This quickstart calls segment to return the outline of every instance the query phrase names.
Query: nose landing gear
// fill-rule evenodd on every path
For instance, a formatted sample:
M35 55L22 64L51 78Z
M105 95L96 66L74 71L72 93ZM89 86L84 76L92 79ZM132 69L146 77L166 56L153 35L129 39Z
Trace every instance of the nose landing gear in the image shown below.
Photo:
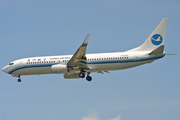
M21 82L20 76L19 76L17 81L20 82Z

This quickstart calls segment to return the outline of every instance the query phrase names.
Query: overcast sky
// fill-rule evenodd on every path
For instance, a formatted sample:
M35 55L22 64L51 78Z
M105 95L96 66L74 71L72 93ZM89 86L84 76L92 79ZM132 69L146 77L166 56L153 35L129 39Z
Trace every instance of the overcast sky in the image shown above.
M88 44L87 53L95 53L125 51L141 45L156 26L162 18L170 18L165 41L165 49L166 53L176 53L179 55L169 56L165 57L152 63L129 69L117 71L113 71L104 74L96 73L90 73L93 79L90 83L83 79L65 80L61 74L55 75L44 75L22 76L22 82L18 83L16 78L2 72L0 72L0 120L178 120L180 116L180 53L180 0L174 0L119 0L70 0L66 1L56 0L31 0L27 1L21 0L0 0L0 51L1 58L0 67L2 68L12 61L22 58L41 56L64 55L73 54L83 42L88 33L92 33Z

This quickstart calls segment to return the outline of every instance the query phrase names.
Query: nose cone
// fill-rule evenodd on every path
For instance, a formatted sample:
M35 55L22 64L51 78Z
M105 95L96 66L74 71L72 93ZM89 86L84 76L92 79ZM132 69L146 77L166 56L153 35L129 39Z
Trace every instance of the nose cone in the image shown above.
M7 67L4 67L2 70L3 72L8 73L8 71Z

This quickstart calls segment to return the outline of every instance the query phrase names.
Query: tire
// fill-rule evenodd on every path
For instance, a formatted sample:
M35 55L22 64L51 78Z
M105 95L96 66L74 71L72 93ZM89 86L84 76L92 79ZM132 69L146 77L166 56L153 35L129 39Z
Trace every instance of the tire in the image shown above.
M92 79L92 77L91 76L87 76L86 79L87 81L91 81Z
M21 79L16 80L19 82L21 82Z
M79 77L82 78L86 77L85 76L85 73L79 73Z

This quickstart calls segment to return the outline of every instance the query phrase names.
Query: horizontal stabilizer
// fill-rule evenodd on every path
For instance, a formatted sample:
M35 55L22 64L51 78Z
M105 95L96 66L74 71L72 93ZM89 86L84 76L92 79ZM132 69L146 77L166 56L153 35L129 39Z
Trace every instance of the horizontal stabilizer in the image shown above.
M159 55L163 54L164 49L164 45L162 45L160 46L154 50L150 53L148 54L151 55Z

